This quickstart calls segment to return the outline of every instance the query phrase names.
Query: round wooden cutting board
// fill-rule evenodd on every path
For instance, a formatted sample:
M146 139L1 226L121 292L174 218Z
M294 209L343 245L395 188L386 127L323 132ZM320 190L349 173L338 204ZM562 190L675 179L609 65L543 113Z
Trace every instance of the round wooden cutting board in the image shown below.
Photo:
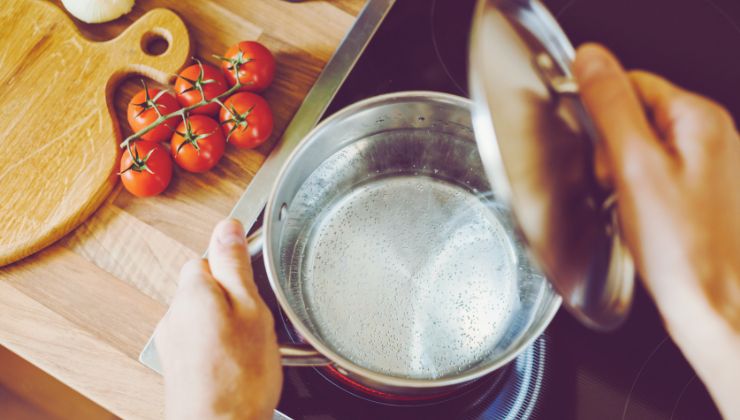
M115 39L104 42L92 42L82 37L73 24L57 6L41 0L15 0L3 5L0 11L0 88L0 267L37 251L60 238L85 220L103 201L116 184L121 136L112 103L114 91L119 81L131 74L139 74L165 84L189 58L191 44L185 24L174 12L164 9L155 9L146 14ZM150 55L145 50L154 38L164 38L169 46L161 55Z

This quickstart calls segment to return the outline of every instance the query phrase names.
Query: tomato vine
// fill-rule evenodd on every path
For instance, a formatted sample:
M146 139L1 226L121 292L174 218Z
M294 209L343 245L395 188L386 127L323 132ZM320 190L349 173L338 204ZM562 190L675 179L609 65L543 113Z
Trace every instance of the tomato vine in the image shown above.
M120 145L121 149L127 149L132 158L134 157L129 146L131 142L144 135L171 118L176 117L187 119L188 112L199 107L213 103L217 103L222 106L221 99L229 96L239 90L243 85L237 77L236 84L221 94L210 99L206 99L206 96L203 90L203 85L214 82L212 79L203 79L204 75L204 71L200 60L193 58L201 68L197 80L192 81L186 80L193 84L193 88L198 90L201 96L201 101L186 107L184 107L170 113L163 115L157 110L158 118L147 126L129 136L122 141ZM238 76L239 64L235 64L233 67L234 74Z

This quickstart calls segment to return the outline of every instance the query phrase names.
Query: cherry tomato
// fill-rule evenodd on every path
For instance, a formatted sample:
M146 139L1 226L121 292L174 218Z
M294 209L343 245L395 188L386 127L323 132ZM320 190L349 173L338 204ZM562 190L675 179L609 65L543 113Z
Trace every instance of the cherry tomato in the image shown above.
M224 134L229 142L240 148L253 148L262 144L270 137L273 127L273 116L268 103L261 97L251 92L240 92L229 97L224 104L226 108L222 108L220 112L220 120Z
M152 88L148 88L144 85L145 88L132 97L128 105L127 112L127 117L130 127L134 132L138 132L152 123L161 115L165 115L180 109L180 105L173 95L167 92ZM168 139L178 124L178 118L174 117L165 121L161 124L140 137L143 140L155 142L160 142Z
M201 115L194 115L189 117L178 126L171 139L171 152L177 164L185 170L198 173L207 171L216 165L223 155L225 150L225 141L219 125L216 121L209 117Z
M164 191L171 181L173 169L172 160L167 150L162 144L154 142L139 141L131 143L130 150L125 150L122 155L119 168L123 185L132 194L139 197L144 197L157 195Z
M202 88L205 95L205 99L209 100L225 92L228 88L223 76L216 67L206 64L199 63L189 66L180 72L175 84L175 91L177 95L177 99L184 108L198 103L203 99L198 87ZM219 106L216 102L193 109L191 113L196 114L217 115Z
M260 43L252 41L243 41L234 45L228 49L224 57L218 57L222 60L221 67L230 86L235 86L237 79L236 73L238 68L238 73L239 81L244 85L238 90L259 92L268 87L273 81L275 70L275 61L274 57L270 51Z

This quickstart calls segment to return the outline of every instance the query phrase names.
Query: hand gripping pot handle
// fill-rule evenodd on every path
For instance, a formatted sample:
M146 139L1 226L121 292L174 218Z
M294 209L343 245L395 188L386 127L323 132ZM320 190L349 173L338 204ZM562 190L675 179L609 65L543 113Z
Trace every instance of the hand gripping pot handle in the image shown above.
M282 343L278 343L282 366L301 367L307 367L324 366L329 365L331 361L308 344ZM253 258L259 255L262 251L264 240L262 228L261 227L248 237L248 250L251 257Z

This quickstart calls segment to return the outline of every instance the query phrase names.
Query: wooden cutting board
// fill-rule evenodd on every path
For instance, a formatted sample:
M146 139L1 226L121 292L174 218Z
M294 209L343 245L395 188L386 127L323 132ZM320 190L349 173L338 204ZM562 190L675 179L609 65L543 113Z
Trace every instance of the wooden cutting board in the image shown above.
M119 81L130 74L139 74L166 84L175 72L186 63L190 55L190 41L186 26L174 12L162 8L149 11L116 38L105 42L92 42L82 37L64 12L51 3L38 0L15 0L4 4L0 11L0 87L0 167L0 267L27 256L60 238L85 220L103 201L116 184L121 136L113 105L114 91ZM155 39L164 39L169 46L159 55L148 54L149 47Z
M164 7L175 11L186 22L193 48L201 59L216 63L210 54L221 53L240 40L256 40L270 48L277 60L275 83L263 92L274 113L274 137L258 149L239 149L231 146L214 170L201 175L178 171L165 193L142 200L117 186L97 211L69 234L47 248L16 263L0 267L0 344L123 419L164 419L164 389L162 377L138 362L137 358L175 292L179 270L189 258L198 258L207 246L213 226L230 211L281 136L304 97L364 6L365 0L317 0L294 2L279 0L137 0L131 13L114 21L95 25L72 20L87 39L106 40L118 35L151 10ZM119 121L125 121L126 103L141 88L136 76L120 83L114 98ZM6 33L0 26L0 58L4 54ZM128 124L121 122L123 136L130 134ZM3 5L17 0L0 0Z

